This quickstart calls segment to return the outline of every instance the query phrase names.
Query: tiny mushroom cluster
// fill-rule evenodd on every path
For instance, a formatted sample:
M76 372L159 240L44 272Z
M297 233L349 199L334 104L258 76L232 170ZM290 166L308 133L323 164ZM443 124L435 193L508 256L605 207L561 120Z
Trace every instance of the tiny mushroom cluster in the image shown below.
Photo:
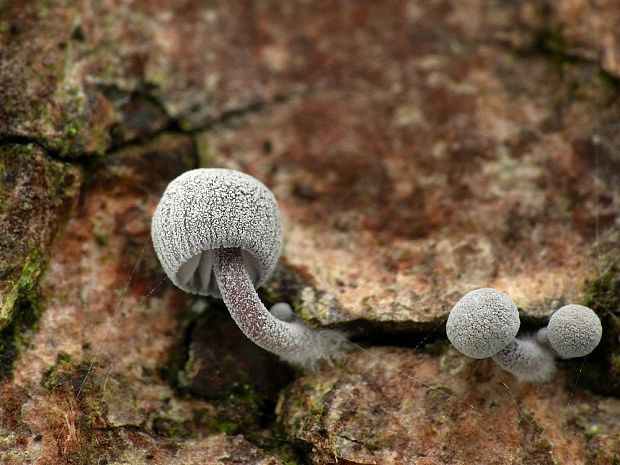
M167 186L152 219L151 232L154 248L166 274L176 286L189 293L222 298L234 320L245 335L260 347L276 354L289 363L312 370L319 359L329 360L350 347L349 343L340 332L324 329L312 329L297 317L288 303L277 303L268 312L255 290L266 282L276 266L282 248L282 231L280 213L275 197L265 185L247 174L227 169L195 169L180 175ZM590 308L573 304L562 307L552 315L547 326L533 336L517 339L520 323L518 308L505 293L496 289L484 288L468 292L452 308L447 321L447 336L456 349L467 356L478 359L491 357L500 367L512 373L521 381L548 381L555 371L554 357L569 358L585 356L595 349L602 337L602 326L598 317Z
M280 213L275 197L267 187L249 175L234 170L214 169L191 169L175 179L167 186L152 219L151 232L154 248L166 274L176 286L189 293L222 298L235 322L247 337L260 347L276 354L289 363L311 369L319 359L331 359L347 347L346 338L337 331L312 329L296 317L291 307L284 303L275 304L268 312L256 292L256 288L265 283L277 265L282 245L282 233Z
M502 291L490 288L483 288L468 292L453 307L448 318L446 328L448 338L456 349L469 357L479 359L491 357L501 368L512 373L521 381L545 382L551 378L555 370L554 355L564 358L582 357L593 351L600 342L602 335L602 327L599 317L588 307L573 304L562 307L553 314L546 328L541 329L536 335L520 339L516 338L520 325L518 310L513 301Z

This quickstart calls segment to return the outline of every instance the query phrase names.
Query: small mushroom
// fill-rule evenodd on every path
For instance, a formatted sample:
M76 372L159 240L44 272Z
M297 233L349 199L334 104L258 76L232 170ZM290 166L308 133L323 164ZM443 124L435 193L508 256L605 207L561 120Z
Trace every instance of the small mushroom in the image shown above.
M496 289L488 288L482 288L468 292L454 305L448 317L446 329L448 338L455 348L465 355L477 359L487 358L496 354L513 341L517 334L520 326L520 321L517 307L506 294Z
M329 359L346 347L346 340L339 332L328 330L313 330L290 315L285 318L278 318L268 311L259 299L255 289L266 281L276 266L282 246L282 237L280 213L274 196L262 183L247 174L227 169L195 169L182 174L168 185L157 207L152 220L151 234L155 250L165 272L174 284L189 293L221 297L238 326L254 343L292 363L311 368L319 358Z
M554 351L564 359L582 357L592 352L598 345L602 337L602 326L599 318L594 311L584 305L571 304L562 307L553 313L547 326L546 331L546 337Z
M273 305L270 309L270 313L278 319L283 321L290 322L294 321L296 318L291 306L287 303L283 302L280 302Z
M491 357L501 368L512 373L521 381L547 381L554 371L554 363L552 354L534 340L520 340L516 338L520 325L518 310L513 301L504 292L490 288L483 288L468 292L455 304L449 315L446 328L448 338L457 350L472 358L479 359Z

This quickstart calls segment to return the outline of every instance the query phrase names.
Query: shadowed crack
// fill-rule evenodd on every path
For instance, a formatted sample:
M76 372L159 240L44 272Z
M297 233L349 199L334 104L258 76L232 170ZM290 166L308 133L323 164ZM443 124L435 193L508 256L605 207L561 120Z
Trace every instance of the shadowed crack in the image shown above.
M305 92L295 93L288 95L279 95L270 100L253 102L245 106L224 111L216 118L199 127L188 129L183 128L179 118L172 117L160 100L152 94L142 91L126 92L114 85L98 86L105 95L117 94L114 99L118 101L134 99L143 99L154 106L166 123L151 132L140 134L121 141L113 141L105 151L106 156L134 145L146 145L164 134L179 134L191 136L201 132L208 131L216 127L225 127L239 118L260 113L275 106L287 103L291 99L304 96ZM34 144L42 148L51 158L68 163L79 164L89 160L94 154L90 152L84 152L74 156L62 156L61 151L50 146L44 139L16 134L0 134L0 145L16 144L21 145ZM116 127L122 128L122 124Z

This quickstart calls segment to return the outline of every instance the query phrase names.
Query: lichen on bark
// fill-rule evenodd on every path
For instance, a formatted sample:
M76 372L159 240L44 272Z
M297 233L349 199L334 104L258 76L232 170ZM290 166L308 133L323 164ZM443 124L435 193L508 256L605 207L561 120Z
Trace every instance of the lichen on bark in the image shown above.
M50 159L40 147L32 144L10 144L0 146L1 179L0 184L0 360L0 379L10 375L13 360L19 349L27 343L26 333L36 324L41 312L37 287L40 276L45 266L49 247L63 220L68 215L77 196L80 179L79 170L66 164Z

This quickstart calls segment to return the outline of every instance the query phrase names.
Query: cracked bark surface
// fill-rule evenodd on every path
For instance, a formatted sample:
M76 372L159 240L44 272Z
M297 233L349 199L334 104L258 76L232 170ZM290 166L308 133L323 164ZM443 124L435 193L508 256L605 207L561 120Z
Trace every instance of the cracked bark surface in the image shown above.
M0 362L0 462L11 464L378 463L518 463L609 464L620 459L620 350L618 346L620 302L620 174L618 18L612 1L505 2L473 1L304 2L98 1L0 1ZM295 373L241 338L219 303L186 296L166 282L149 243L149 218L167 182L195 166L219 166L247 171L274 190L283 211L286 244L281 264L261 295L267 305L285 299L311 325L344 328L365 347L314 373ZM555 308L570 301L588 304L604 319L604 343L587 361L561 362L558 378L546 386L521 385L489 363L462 358L445 343L442 323L453 303L467 290L483 286L501 287L517 302L526 331L541 325Z

